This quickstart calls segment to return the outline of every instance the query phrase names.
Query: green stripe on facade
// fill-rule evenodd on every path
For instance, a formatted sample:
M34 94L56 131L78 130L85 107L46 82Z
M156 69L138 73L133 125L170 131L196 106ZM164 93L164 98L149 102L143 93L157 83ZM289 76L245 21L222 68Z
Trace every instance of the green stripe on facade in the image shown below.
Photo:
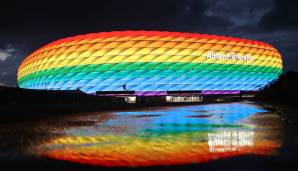
M69 67L54 68L40 71L22 77L18 80L19 84L30 80L34 81L43 82L40 78L47 78L46 82L53 81L73 80L88 79L93 79L98 77L103 78L120 78L127 77L125 78L148 77L165 77L169 76L174 77L178 77L183 75L185 77L194 77L194 73L196 77L202 77L206 76L211 77L244 77L242 76L253 78L271 78L276 75L280 74L282 70L280 68L264 66L239 65L233 64L209 64L187 63L154 63L130 63L108 64L101 64L81 65ZM230 71L239 71L237 72L232 72ZM56 77L50 77L54 75Z

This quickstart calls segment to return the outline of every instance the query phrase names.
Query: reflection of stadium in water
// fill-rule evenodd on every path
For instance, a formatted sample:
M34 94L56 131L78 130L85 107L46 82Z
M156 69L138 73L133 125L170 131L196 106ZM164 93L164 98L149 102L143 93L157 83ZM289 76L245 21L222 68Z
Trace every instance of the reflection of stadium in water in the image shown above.
M270 155L280 144L278 140L273 138L267 139L263 137L265 133L267 137L269 132L262 132L256 122L242 122L250 119L256 113L266 111L258 106L247 103L231 103L229 104L216 104L155 109L149 110L118 112L113 113L113 117L102 122L98 122L93 125L80 126L64 128L61 135L39 145L36 151L37 155L43 156L55 159L87 164L103 166L122 166L126 167L133 166L149 166L200 163L222 158L247 154L264 155ZM85 116L89 120L104 115L99 115ZM271 131L270 136L275 135Z

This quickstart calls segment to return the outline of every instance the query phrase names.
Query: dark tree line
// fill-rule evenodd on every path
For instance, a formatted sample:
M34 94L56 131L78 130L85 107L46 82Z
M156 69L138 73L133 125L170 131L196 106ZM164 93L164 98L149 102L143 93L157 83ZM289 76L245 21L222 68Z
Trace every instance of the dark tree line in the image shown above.
M256 98L261 100L280 101L298 101L298 72L291 71L287 71L286 73L281 75L278 79L267 86L263 89L257 94Z

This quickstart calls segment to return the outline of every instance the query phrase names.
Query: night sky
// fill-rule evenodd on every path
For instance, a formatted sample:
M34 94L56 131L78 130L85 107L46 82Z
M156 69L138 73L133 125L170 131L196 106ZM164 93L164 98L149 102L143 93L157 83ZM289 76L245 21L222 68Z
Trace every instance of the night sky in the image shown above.
M172 31L200 33L213 34L238 37L264 41L276 47L281 53L283 57L285 70L291 70L298 71L298 1L294 0L104 0L90 1L86 0L76 1L72 0L66 1L59 0L39 1L23 1L9 0L7 3L1 2L0 9L0 85L16 86L16 76L18 66L27 55L34 50L52 41L65 37L93 32L111 31L120 30L149 30Z

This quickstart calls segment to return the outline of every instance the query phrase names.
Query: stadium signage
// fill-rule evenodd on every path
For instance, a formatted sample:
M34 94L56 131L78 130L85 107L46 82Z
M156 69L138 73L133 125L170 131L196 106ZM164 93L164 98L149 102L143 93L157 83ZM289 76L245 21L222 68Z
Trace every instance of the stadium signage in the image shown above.
M236 53L226 54L217 53L213 51L208 51L206 54L206 58L208 59L225 60L242 61L249 61L253 60L253 57L249 55L240 55Z

